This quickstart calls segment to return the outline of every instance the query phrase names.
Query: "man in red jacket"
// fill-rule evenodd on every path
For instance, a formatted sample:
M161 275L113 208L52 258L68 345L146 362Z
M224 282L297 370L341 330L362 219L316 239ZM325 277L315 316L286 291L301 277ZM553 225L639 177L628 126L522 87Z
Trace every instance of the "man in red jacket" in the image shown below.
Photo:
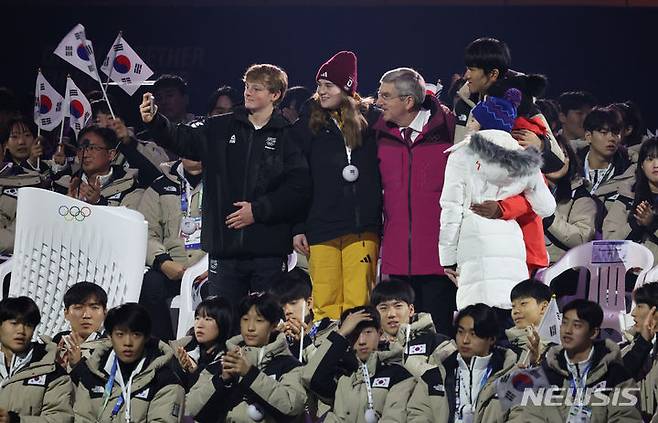
M454 134L455 116L433 96L426 96L425 80L415 70L408 68L398 68L385 73L380 81L377 104L382 110L382 115L372 128L377 131L378 151L384 196L384 229L382 243L382 274L408 281L415 291L417 310L431 313L437 331L448 335L452 333L452 315L456 307L455 302L456 288L440 265L438 255L438 239L440 210L439 201L443 185L447 154L445 150L451 146Z

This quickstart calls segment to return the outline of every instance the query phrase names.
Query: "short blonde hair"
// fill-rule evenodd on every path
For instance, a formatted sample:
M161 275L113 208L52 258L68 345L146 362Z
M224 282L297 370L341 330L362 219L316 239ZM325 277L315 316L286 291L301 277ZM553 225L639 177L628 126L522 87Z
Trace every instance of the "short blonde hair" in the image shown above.
M262 82L271 93L280 93L280 97L275 103L276 106L283 100L288 86L288 77L285 71L276 65L268 64L254 64L247 69L243 77L243 82L252 81Z

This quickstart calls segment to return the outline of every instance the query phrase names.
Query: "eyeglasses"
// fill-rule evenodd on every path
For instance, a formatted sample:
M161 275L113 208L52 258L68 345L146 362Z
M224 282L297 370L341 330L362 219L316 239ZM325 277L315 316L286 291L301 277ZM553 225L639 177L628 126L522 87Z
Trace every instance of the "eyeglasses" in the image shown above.
M395 96L388 93L379 93L378 91L377 95L378 99L380 99L384 101L389 101L396 98L400 98L401 99L406 97L410 97L410 95L397 95Z
M109 148L97 145L82 142L81 150L86 151L90 151L95 152L111 150L111 148Z

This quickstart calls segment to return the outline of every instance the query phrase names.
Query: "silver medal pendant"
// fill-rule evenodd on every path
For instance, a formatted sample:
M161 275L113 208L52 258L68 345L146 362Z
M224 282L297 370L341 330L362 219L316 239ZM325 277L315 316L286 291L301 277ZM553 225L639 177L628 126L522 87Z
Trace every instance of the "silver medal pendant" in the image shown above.
M342 175L345 180L349 182L353 182L357 180L359 176L359 171L357 167L351 164L345 166L342 171Z
M256 422L260 422L264 419L264 415L260 408L254 404L250 404L247 408L247 413L252 420Z
M181 222L181 232L186 235L191 235L196 231L197 227L194 218L188 217L184 217Z
M365 412L365 417L364 415L365 421L367 423L377 423L379 418L378 417L376 412L372 408L368 408Z

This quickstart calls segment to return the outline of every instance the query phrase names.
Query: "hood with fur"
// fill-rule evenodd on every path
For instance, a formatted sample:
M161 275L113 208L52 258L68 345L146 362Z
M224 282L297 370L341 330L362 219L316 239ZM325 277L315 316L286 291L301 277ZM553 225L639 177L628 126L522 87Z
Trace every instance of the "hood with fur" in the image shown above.
M507 132L496 130L483 130L470 135L467 147L476 155L493 164L497 164L508 172L510 177L522 177L531 175L537 172L541 167L543 163L541 153L537 150L533 148L523 149L513 137Z

